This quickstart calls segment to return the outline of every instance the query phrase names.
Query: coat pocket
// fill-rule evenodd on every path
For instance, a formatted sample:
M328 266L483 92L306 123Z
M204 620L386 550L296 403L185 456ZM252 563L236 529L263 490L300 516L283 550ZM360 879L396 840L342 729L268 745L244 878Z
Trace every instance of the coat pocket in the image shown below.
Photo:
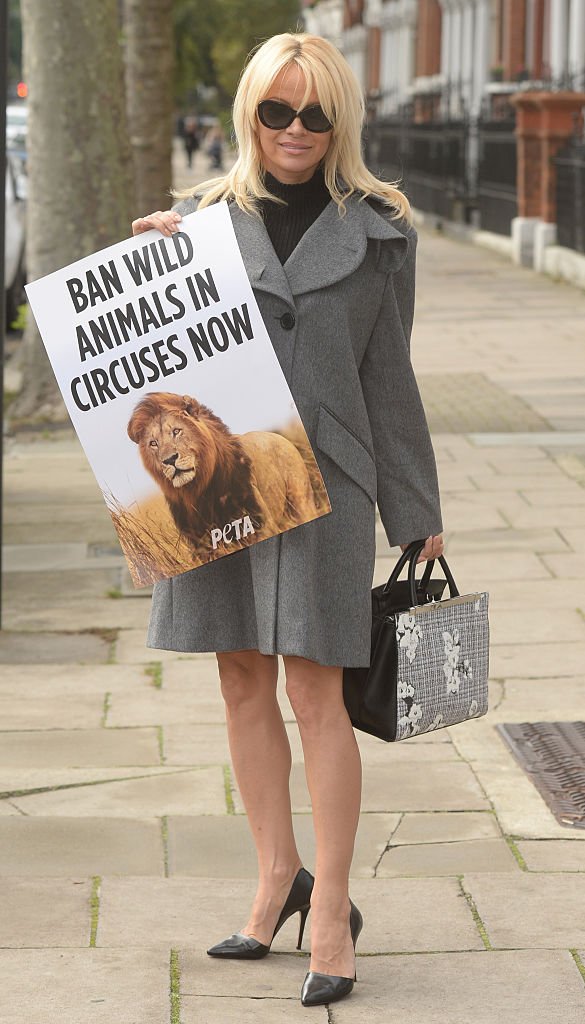
M344 473L362 488L372 501L376 502L377 488L377 476L375 462L367 448L347 426L324 405L320 404L316 437L317 447L332 459Z

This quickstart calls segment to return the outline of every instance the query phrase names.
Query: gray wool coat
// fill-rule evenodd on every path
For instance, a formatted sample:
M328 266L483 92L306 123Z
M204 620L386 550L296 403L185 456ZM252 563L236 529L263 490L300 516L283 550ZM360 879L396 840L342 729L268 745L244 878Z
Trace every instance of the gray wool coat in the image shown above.
M371 591L375 552L375 503L391 546L443 531L435 458L424 411L410 358L410 339L414 310L417 231L404 220L391 221L388 208L351 197L347 199L344 219L332 200L307 230L283 267L261 221L230 203L233 226L260 311L316 455L333 510L325 516L176 577L155 583L147 646L184 652L256 649L267 654L299 655L325 665L366 666L370 659ZM190 198L174 206L183 216L196 210L198 201Z

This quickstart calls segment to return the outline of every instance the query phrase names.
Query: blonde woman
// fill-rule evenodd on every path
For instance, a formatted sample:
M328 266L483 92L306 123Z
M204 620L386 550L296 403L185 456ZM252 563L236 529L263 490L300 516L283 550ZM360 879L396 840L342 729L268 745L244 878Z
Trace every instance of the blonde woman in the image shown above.
M364 167L360 142L364 105L359 83L341 53L325 39L305 34L282 34L267 40L252 56L242 74L232 110L238 156L230 172L202 184L170 211L158 212L133 222L133 234L155 227L168 236L179 227L181 216L217 201L227 201L242 254L262 315L317 457L332 506L329 515L155 586L147 646L185 652L216 651L233 767L257 851L259 878L255 899L243 928L207 950L211 956L244 959L265 957L276 932L292 914L300 914L299 949L309 908L312 912L310 969L300 990L303 1006L328 1003L348 995L356 981L355 944L364 919L347 892L361 799L361 756L343 700L342 668L370 663L370 599L375 553L375 502L390 545L404 547L414 539L427 538L419 562L443 553L441 511L434 454L410 356L417 237L407 199L395 185L378 180ZM279 654L283 658L287 692L300 732L316 837L314 876L302 864L294 837L289 787L291 752L276 693Z

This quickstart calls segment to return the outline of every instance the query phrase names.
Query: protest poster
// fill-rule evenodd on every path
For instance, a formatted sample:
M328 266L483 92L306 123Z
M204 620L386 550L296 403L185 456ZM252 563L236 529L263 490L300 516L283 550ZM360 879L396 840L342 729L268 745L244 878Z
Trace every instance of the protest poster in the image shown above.
M179 231L169 238L154 229L109 247L27 285L26 292L71 419L104 497L137 588L197 567L329 513L332 509L316 459L257 305L238 246L227 203L221 202L182 218Z

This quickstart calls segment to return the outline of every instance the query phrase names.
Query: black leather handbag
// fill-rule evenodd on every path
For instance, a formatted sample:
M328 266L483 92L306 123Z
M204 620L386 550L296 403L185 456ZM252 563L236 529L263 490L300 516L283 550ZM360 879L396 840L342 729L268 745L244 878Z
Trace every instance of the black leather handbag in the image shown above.
M438 558L446 579L431 579L435 559L428 560L420 580L416 579L417 558L425 544L425 539L412 542L401 554L387 582L372 589L372 634L370 667L343 669L343 694L345 704L354 727L389 742L403 739L485 714L488 707L489 636L487 591L460 595L444 555ZM397 579L408 561L408 577L405 582ZM449 586L449 598L442 599L447 582Z

